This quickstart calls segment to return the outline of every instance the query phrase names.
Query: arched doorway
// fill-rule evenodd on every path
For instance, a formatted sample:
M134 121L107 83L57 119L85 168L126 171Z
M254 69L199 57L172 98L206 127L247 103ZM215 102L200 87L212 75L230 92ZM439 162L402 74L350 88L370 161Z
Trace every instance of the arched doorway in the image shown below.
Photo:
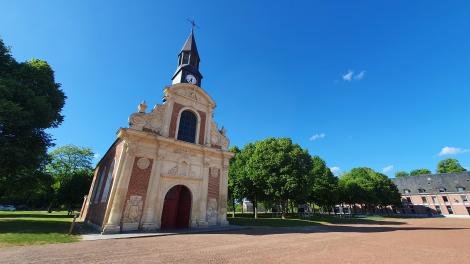
M186 228L189 226L190 215L191 205L191 193L189 189L185 186L181 185L176 185L170 189L167 193L165 197L161 221L161 229Z

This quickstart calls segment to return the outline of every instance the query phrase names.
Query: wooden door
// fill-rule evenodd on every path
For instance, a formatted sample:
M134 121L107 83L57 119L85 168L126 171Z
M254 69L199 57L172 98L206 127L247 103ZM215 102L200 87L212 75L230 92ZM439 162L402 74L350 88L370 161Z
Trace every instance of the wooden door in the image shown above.
M191 194L188 188L182 185L177 185L170 189L166 194L162 214L161 225L161 229L187 228L189 224L191 205Z

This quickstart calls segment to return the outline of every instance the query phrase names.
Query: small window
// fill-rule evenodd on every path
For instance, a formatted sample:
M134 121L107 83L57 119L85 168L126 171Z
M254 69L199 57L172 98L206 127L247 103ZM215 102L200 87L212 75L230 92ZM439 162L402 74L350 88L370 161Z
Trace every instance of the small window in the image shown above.
M409 194L411 191L408 189L404 189L404 193L407 194Z
M411 199L412 198L408 197L406 199L408 203L412 203Z
M453 210L451 206L447 206L447 211L448 209L449 214L453 214Z
M440 207L441 206L435 206L436 212L438 214L442 214Z
M468 197L465 195L461 195L462 202L465 202L463 203L468 202Z
M423 203L427 203L427 201L426 197L422 196L421 198Z
M464 192L465 190L465 188L463 187L457 187L457 192Z
M434 204L437 204L438 203L437 200L436 196L432 196L432 200Z
M197 117L192 111L188 110L186 110L181 113L178 131L178 134L177 139L180 140L192 143L196 143Z
M448 200L447 196L442 196L442 198L444 202L448 202Z
M427 191L424 189L418 189L418 193L424 193Z
M189 62L189 53L185 52L183 54L182 64L188 64Z
M442 192L446 192L446 188L441 187L440 189L439 187L439 192L444 193Z

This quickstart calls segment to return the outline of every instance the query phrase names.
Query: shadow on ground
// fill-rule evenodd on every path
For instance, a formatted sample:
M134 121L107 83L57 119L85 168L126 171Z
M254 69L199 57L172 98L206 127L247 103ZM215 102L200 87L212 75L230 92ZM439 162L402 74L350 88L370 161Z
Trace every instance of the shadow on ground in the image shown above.
M43 213L45 214L26 213L4 213L0 214L0 219L5 218L50 218L73 218L73 215L57 214L51 214Z
M327 226L320 226L298 227L270 228L255 227L244 229L230 231L224 232L213 232L216 233L233 234L237 234L259 236L265 235L288 234L300 234L323 233L380 233L384 232L405 231L414 231L418 230L429 231L438 231L461 230L466 230L470 228L450 228L428 227L407 227L385 226L358 226L336 225L329 225Z
M9 219L0 221L0 234L5 233L32 233L36 234L43 233L66 233L70 226L70 222L52 221L54 220L48 221L27 220L21 219Z

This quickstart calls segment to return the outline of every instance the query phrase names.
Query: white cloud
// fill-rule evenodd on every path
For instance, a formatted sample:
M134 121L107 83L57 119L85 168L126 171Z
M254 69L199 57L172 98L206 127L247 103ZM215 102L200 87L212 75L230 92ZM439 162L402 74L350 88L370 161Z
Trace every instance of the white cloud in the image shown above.
M348 70L347 73L343 74L342 77L343 80L349 82L354 80L359 81L363 79L364 79L366 72L365 70L360 71L359 73L355 75L353 70Z
M358 80L362 80L365 76L366 71L365 73L365 71L361 71L360 73L354 76L354 79Z
M325 133L320 133L322 134L315 134L310 137L310 141L314 141L320 139L322 139L326 137Z
M348 72L342 76L342 79L346 81L351 81L353 77L354 72L350 70Z
M93 156L94 159L99 159L101 156L101 154L97 153L96 152Z
M463 149L454 147L450 147L446 146L447 147L442 148L438 155L440 156L449 155L453 155L462 154L470 151L470 149Z
M387 167L383 168L382 172L383 170L383 173L387 173L391 172L394 168L394 166L392 165L388 165L390 166L385 166Z
M341 171L340 167L334 166L336 167L331 167L330 170L335 176L338 176L342 174L342 169Z

